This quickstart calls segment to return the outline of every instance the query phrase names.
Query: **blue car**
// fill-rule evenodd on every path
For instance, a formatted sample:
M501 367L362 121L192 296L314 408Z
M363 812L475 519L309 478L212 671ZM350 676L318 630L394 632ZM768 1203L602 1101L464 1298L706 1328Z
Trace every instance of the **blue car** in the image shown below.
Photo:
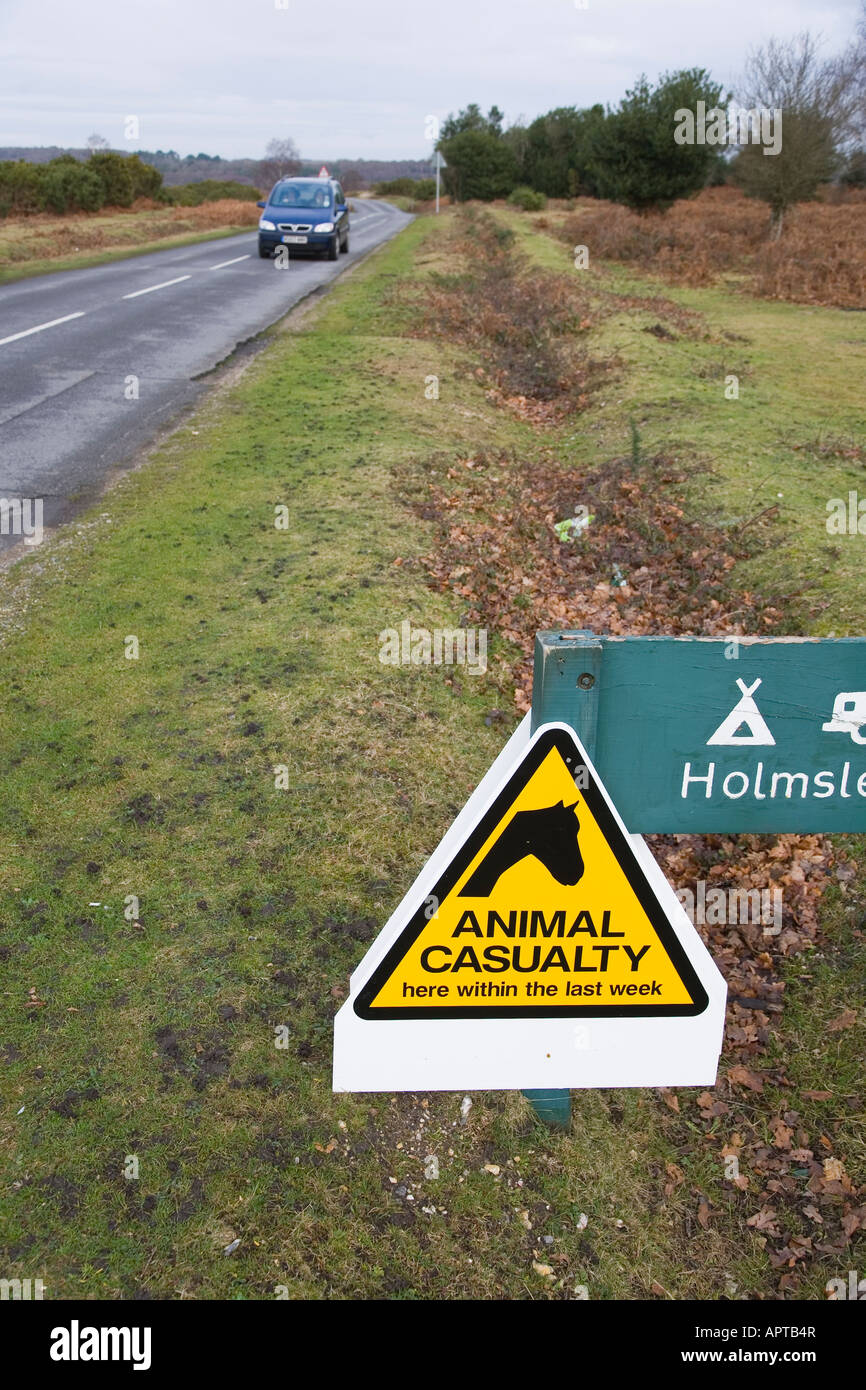
M303 252L326 253L329 259L334 261L349 249L349 213L345 195L337 180L329 178L290 177L278 180L266 201L256 205L263 210L259 223L259 254L261 258L271 257L279 246L286 246L290 253Z

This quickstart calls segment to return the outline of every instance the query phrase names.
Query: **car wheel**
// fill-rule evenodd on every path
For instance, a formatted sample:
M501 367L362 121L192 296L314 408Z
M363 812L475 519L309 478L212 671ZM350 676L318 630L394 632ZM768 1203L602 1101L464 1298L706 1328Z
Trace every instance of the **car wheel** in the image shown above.
M339 235L337 232L330 242L328 248L328 259L335 262L338 258L339 252L339 244L340 242Z
M271 258L271 252L269 248L265 247L259 246L259 258Z
M343 242L341 248L342 253L344 254L348 253L349 247L349 236L348 231Z

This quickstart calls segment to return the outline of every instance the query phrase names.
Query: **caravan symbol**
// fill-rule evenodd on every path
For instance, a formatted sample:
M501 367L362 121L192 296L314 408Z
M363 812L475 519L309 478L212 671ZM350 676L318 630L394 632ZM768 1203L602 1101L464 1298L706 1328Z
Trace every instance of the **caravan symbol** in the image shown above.
M842 692L836 696L831 720L822 724L822 731L849 733L854 742L861 745L866 744L866 736L861 731L861 727L866 721L866 692Z

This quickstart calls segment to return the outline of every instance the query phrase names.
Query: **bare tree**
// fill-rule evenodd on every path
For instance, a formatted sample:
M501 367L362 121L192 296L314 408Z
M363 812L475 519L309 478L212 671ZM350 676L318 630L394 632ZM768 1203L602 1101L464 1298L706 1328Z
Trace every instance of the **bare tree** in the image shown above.
M760 198L770 206L772 234L780 236L785 212L797 202L813 199L819 185L830 180L840 167L843 150L852 138L857 104L855 82L859 61L853 46L837 58L821 59L817 40L805 32L788 41L774 40L752 53L738 91L739 100L746 108L781 112L781 139L777 154L768 154L761 144L745 144L733 166L733 175L748 195Z
M88 150L92 153L110 150L110 143L105 137L98 133L93 133L87 138L86 145Z
M262 191L267 192L278 179L297 174L302 166L297 147L293 139L287 137L270 139L266 149L266 157L258 166L257 175Z
M852 53L855 119L855 131L857 142L862 150L866 144L866 0L862 0L861 15L857 32L857 37L852 46Z
M835 77L835 84L840 93L839 132L840 144L849 151L858 145L862 147L866 138L866 0L862 0L861 13L855 38L835 61L828 64Z

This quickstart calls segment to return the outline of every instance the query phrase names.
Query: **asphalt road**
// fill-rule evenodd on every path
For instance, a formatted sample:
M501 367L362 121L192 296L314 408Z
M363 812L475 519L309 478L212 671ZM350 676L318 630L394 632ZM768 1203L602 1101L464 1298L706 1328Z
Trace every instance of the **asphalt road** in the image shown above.
M279 319L305 295L332 280L349 264L406 225L410 218L387 203L363 199L350 218L350 251L335 261L295 257L284 270L258 256L256 232L143 255L92 268L51 274L0 287L0 499L23 501L25 526L35 499L42 499L44 527L63 521L97 497L113 470L124 466L207 387L199 378L225 359L239 345ZM23 542L20 535L0 534L0 553ZM14 526L14 511L0 509L0 533Z

